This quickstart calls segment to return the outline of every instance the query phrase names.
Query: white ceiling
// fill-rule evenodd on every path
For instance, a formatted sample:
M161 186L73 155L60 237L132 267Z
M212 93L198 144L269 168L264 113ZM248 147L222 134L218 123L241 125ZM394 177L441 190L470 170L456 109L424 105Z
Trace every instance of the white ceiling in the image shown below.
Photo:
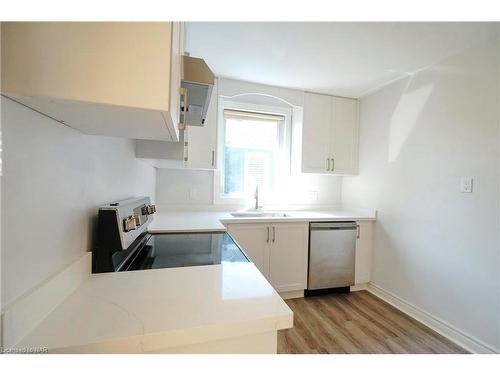
M350 97L359 97L389 82L441 60L487 38L494 37L498 29L498 23L341 23L337 22L319 23L292 23L272 22L268 23L222 22L189 22L186 27L187 39L187 50L194 56L204 58L217 76L259 83Z

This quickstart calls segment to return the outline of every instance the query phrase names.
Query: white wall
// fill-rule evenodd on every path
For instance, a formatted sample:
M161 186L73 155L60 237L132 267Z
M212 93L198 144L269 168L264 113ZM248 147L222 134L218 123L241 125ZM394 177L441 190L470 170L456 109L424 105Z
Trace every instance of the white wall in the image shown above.
M154 196L156 172L154 168L135 158L133 140L104 137L88 136L56 122L8 99L2 97L1 104L3 146L2 209L2 303L4 307L22 294L70 264L91 248L97 210L100 205L128 197L144 195Z
M163 205L213 205L213 178L218 178L218 174L210 171L159 169L157 177L157 203ZM233 101L240 101L253 104L288 107L292 109L292 118L302 114L300 108L303 104L303 92L301 91L228 79L218 79L218 95L229 98ZM292 176L286 193L289 197L290 204L305 205L322 205L339 206L341 202L341 191L342 177L323 175L300 174ZM249 202L253 201L250 196Z
M361 100L359 177L343 179L343 204L347 206L370 207L378 210L378 219L376 223L373 272L373 283L496 349L500 349L499 314L499 204L498 81L498 46L496 42L473 48L405 79L392 84ZM472 194L461 193L459 184L462 176L474 177L474 190Z

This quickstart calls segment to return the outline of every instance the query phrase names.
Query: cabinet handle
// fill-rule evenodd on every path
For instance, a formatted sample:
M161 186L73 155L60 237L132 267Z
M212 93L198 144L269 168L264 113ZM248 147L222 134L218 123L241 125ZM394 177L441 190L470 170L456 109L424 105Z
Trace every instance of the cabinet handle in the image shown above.
M186 88L180 88L181 103L180 104L180 116L178 117L182 117L182 121L180 118L179 120L179 124L178 126L179 130L183 130L186 128L187 122L188 99L188 92Z
M357 227L357 231L356 238L359 239L360 237L360 225L358 224L355 226Z
M331 167L330 171L334 171L334 166L335 166L334 162L334 158L331 158L332 163L332 167Z
M273 236L272 241L274 244L276 237L276 233L274 225L273 228Z
M269 243L270 232L270 228L269 227L265 228L267 229L266 242L267 243Z
M215 160L215 152L216 151L212 150L212 154L211 165L214 166Z
M330 169L330 158L327 158L327 165L326 170L329 171Z
M184 161L187 162L189 157L188 139L188 129L186 128L183 130L184 138L183 150L184 154ZM185 166L187 166L186 164Z

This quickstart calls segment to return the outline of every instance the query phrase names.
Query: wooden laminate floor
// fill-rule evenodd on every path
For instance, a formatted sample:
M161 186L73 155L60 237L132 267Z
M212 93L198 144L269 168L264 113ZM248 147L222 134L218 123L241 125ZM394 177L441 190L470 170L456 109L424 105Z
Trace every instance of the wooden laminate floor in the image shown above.
M320 296L287 300L287 304L294 311L294 328L278 332L278 353L381 353L467 353L466 351L437 333L366 291L360 291L351 293Z

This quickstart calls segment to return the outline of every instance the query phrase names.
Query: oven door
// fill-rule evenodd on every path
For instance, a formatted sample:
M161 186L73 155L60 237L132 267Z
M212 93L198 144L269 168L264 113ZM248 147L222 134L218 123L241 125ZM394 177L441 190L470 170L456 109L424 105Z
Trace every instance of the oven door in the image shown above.
M152 235L148 234L140 239L138 243L133 245L129 249L113 254L113 261L116 272L149 269L154 260L154 253L153 240Z

